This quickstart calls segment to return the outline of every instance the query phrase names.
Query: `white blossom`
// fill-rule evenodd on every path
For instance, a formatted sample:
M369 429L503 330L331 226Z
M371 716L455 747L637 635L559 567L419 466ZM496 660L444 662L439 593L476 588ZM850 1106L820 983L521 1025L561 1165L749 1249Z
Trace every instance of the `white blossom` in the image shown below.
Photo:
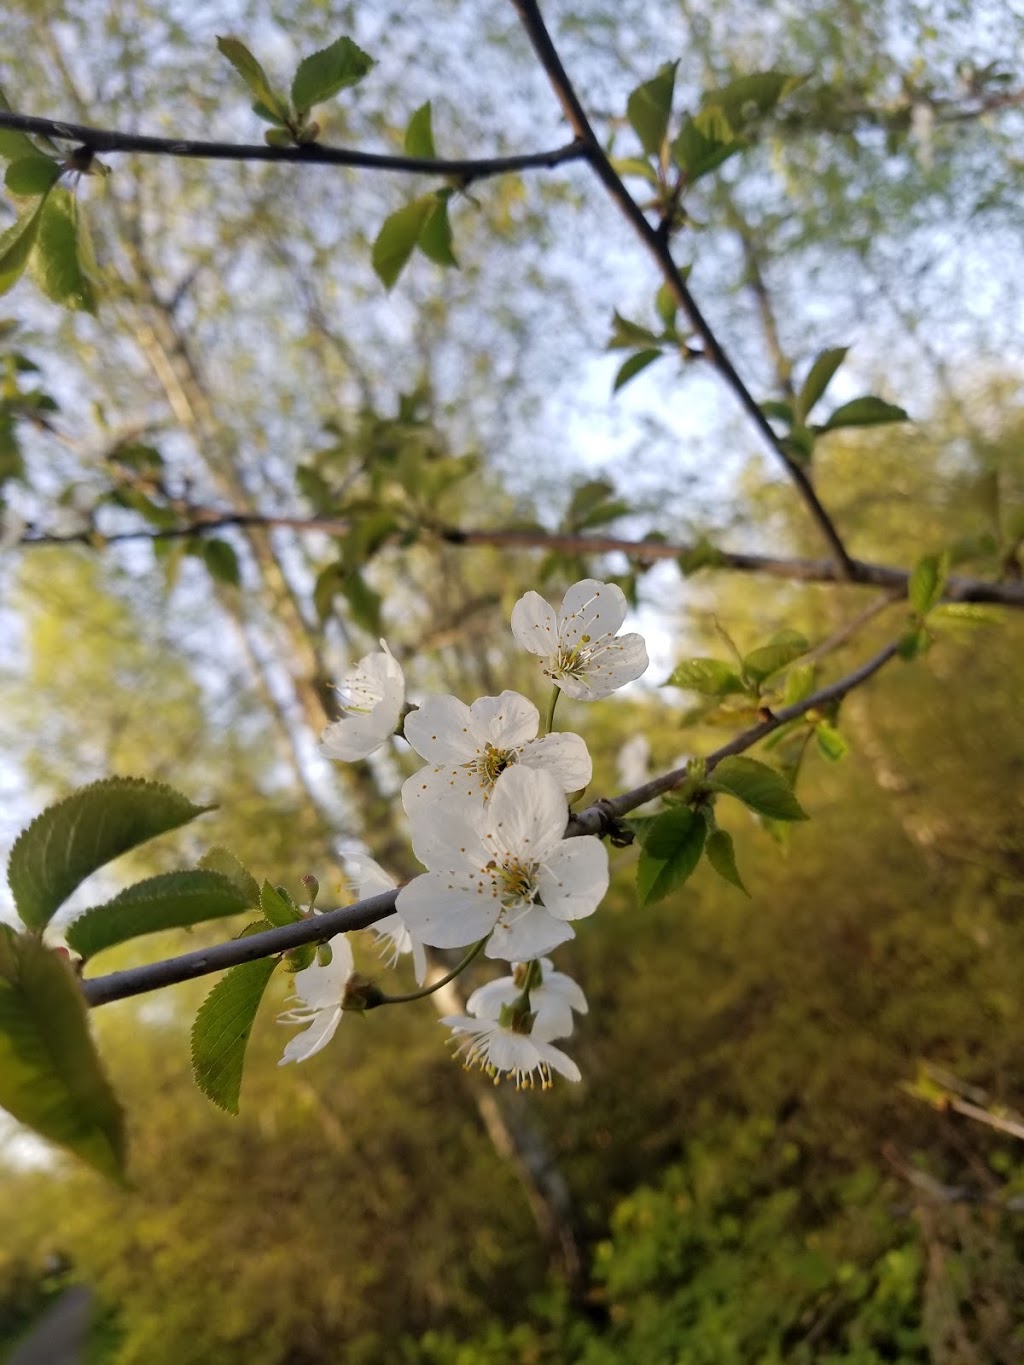
M530 987L529 1008L534 1017L531 1034L536 1039L547 1042L570 1036L574 1028L573 1011L588 1013L588 1005L584 994L577 982L567 975L555 970L550 958L539 959L543 974L540 984ZM525 970L529 964L513 964L513 974L487 982L470 995L466 1007L469 1013L477 1019L499 1020L503 1009L512 1005L522 995Z
M397 727L403 710L405 694L404 676L401 667L392 655L385 641L381 640L381 651L365 655L355 668L345 675L338 688L344 714L325 728L320 737L320 750L326 757L348 761L366 758L384 744Z
M568 922L592 914L607 889L609 875L606 849L594 835L564 839L567 811L564 794L551 774L517 764L499 775L489 802L477 808L437 809L427 836L430 870L409 882L398 894L398 912L413 934L436 947L463 947L491 934L485 952L492 958L525 961L542 955L574 935Z
M552 1085L552 1070L572 1081L579 1081L581 1077L578 1067L563 1051L531 1034L522 1034L494 1020L478 1019L462 1016L447 1016L440 1021L452 1030L456 1056L461 1056L467 1068L478 1067L498 1083L505 1074L514 1079L517 1089L533 1087L535 1073L543 1089Z
M381 954L393 967L401 955L408 953L412 955L414 972L417 984L422 986L426 975L426 956L424 944L411 933L398 913L393 913L370 926L371 931L381 940ZM394 889L398 883L368 855L354 855L346 861L356 886L357 898L362 900Z
M279 1016L278 1023L309 1025L305 1030L288 1041L279 1065L307 1060L327 1046L333 1037L342 1016L342 1001L346 984L354 969L353 953L346 937L342 934L331 941L331 961L324 966L318 961L295 973L293 978L295 1006Z
M448 811L461 804L477 808L488 800L500 774L516 763L551 773L565 794L586 788L592 778L592 763L584 739L573 733L557 733L538 738L539 714L533 703L517 692L505 691L500 696L480 698L468 706L453 696L431 696L405 719L405 738L428 764L407 780L402 789L403 804L410 821L414 852L429 867L429 835L433 822L432 813L441 802Z
M527 592L514 606L511 621L513 634L520 645L544 660L544 671L569 697L579 700L600 700L641 675L649 665L644 639L638 634L617 635L628 611L625 596L616 585L585 578L568 589L558 614L537 592Z

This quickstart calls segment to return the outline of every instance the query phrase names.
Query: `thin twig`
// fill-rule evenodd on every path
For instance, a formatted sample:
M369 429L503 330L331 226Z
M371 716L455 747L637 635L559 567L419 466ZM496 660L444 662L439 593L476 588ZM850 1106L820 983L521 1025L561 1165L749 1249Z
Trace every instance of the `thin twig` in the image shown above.
M81 982L86 1002L92 1007L156 990L265 957L278 955L305 944L327 940L339 933L365 928L395 912L397 891L388 892L287 925L154 963L146 964ZM858 669L738 735L706 758L706 770L710 772L726 757L743 752L782 725L816 707L825 707L868 679L896 655L897 644L893 643ZM569 819L565 837L607 833L617 819L650 800L680 785L689 774L684 766L609 800L601 800Z
M195 519L175 527L103 533L93 528L65 534L27 532L18 543L27 548L49 545L82 544L96 548L115 543L183 539L232 528L264 527L345 536L353 529L353 520L347 517L274 515L209 510L198 511ZM548 532L535 528L463 528L436 524L428 529L446 544L531 549L586 555L621 553L641 561L685 559L700 550L699 546L656 540L638 540L606 535ZM707 549L704 569L720 568L800 582L848 582L906 594L909 571L856 558L849 561L852 577L847 579L832 560L793 558L725 550L717 546ZM1024 581L997 582L960 575L950 575L943 596L944 601L1024 607ZM404 533L396 531L392 540Z
M53 139L74 142L90 152L106 154L121 152L199 159L294 164L324 164L391 172L403 172L453 178L465 184L489 177L531 169L551 168L586 157L585 149L576 141L554 149L516 155L461 159L425 158L365 152L313 143L300 146L274 147L264 144L243 144L149 136L0 111L0 127L47 136Z
M830 548L842 578L853 579L851 558L833 521L818 498L806 469L790 457L698 306L672 256L665 224L653 227L616 172L595 133L566 72L541 15L536 0L511 0L553 89L592 169L656 262L671 293L704 346L704 353L724 379L775 456L780 460Z

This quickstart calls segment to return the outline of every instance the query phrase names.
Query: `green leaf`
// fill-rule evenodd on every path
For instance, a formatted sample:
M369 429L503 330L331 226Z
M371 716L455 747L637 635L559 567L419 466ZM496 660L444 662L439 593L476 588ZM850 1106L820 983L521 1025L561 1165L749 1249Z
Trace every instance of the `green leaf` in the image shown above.
M750 894L743 882L736 863L733 839L726 830L716 829L709 834L705 850L707 858L712 867L723 879L739 889L749 897Z
M613 329L606 348L610 350L619 349L631 349L638 346L642 348L657 343L662 339L652 330L626 318L615 310L613 314Z
M765 400L758 405L762 413L768 418L777 420L788 426L793 426L795 418L793 406L789 403L777 400Z
M435 159L437 155L432 130L432 115L431 104L428 100L416 110L409 120L404 139L404 150L407 156L424 159Z
M907 631L900 639L897 646L897 652L904 661L912 661L927 651L932 642L932 636L929 630L924 626Z
M637 890L641 905L659 901L687 880L699 862L707 834L707 825L704 819L688 807L675 807L658 816L645 835L637 868Z
M203 538L201 552L204 563L214 581L235 588L240 586L241 578L239 561L235 550L229 542L220 538Z
M859 427L908 422L912 420L903 408L885 401L875 396L869 395L853 400L839 407L818 430L825 432L847 427Z
M1003 624L1005 617L1003 611L997 606L963 602L940 603L929 612L929 626L935 629L943 629L955 635L969 636L977 629L995 626Z
M588 516L608 501L615 493L615 485L606 479L595 479L586 481L574 489L565 518L564 523L569 530L577 530L586 525Z
M86 958L94 956L97 952L133 938L168 929L185 927L230 916L252 907L253 901L233 880L217 872L204 869L193 869L158 875L128 887L112 900L87 909L68 926L66 937L69 946Z
M278 959L271 957L240 965L230 970L209 994L198 1012L191 1034L193 1072L197 1085L216 1104L231 1114L237 1114L246 1046L265 990L278 964Z
M420 231L417 243L421 251L432 261L439 266L457 268L459 264L453 250L453 240L449 217L450 190L442 190L435 193L433 206Z
M658 177L654 168L647 162L639 158L627 157L625 158L611 158L611 164L616 173L623 177L635 177L643 179L653 186L658 186Z
M678 61L664 64L654 78L636 88L630 95L627 102L627 117L647 156L658 157L666 135L671 112Z
M0 128L0 159L12 162L30 158L36 158L40 157L40 151L26 134L10 128ZM10 112L8 103L4 100L0 102L0 107Z
M626 359L617 371L612 390L613 394L618 391L652 363L660 358L662 354L661 350L655 349L648 349L636 353Z
M291 145L291 134L287 129L285 119L258 99L251 106L253 112L262 119L275 125L275 129L266 132L265 137L271 145ZM278 141L279 136L284 140ZM274 141L269 140L273 137Z
M705 93L701 102L704 108L718 107L723 111L733 132L738 133L746 126L774 110L775 106L787 95L803 83L805 78L787 73L770 71L745 75L737 78L720 88Z
M815 727L815 736L818 747L823 756L832 761L839 761L848 753L848 747L844 738L837 728L825 721L819 721Z
M119 1180L124 1173L125 1141L122 1112L104 1073L89 1031L86 1007L79 983L68 963L33 936L16 934L9 926L0 924L0 1106L41 1136L63 1146L105 1174Z
M727 126L723 129L720 123L701 114L696 117L688 117L671 146L671 154L674 162L686 175L689 183L693 183L715 169L732 156L742 150L743 145L741 141L732 137Z
M399 277L416 246L425 223L435 209L437 201L433 193L413 200L386 218L375 240L372 251L372 266L387 289L391 289Z
M80 220L77 200L72 192L62 187L56 187L42 200L38 236L30 267L33 278L45 294L53 301L71 309L96 313L97 301L91 270L91 247Z
M781 774L759 761L743 756L732 756L722 760L714 769L708 780L709 786L713 789L733 796L758 813L773 819L785 821L804 820L808 818L799 803L790 785Z
M341 37L329 46L304 59L298 67L291 88L292 100L297 111L304 112L316 104L328 100L345 88L355 85L366 76L375 63L372 58L347 37Z
M200 869L216 872L232 881L244 896L248 907L254 907L260 904L260 887L256 880L235 855L224 846L212 846L197 863Z
M948 553L924 555L913 568L908 581L908 598L913 609L923 618L939 603L945 590L948 574L949 562Z
M724 662L711 658L694 658L678 665L663 685L684 688L707 696L720 697L742 692L746 690L738 673Z
M18 281L25 269L37 240L45 199L8 228L0 237L0 294L8 292Z
M230 37L217 37L216 42L218 49L239 74L258 104L262 106L265 112L263 116L272 115L273 120L283 124L289 117L289 111L285 102L274 90L263 68L245 45L240 40Z
M283 926L297 922L303 918L302 912L292 905L281 893L265 880L259 892L259 906L265 918L272 926Z
M848 353L849 347L840 347L825 350L816 357L800 391L797 402L797 418L802 423L825 392L829 384Z
M792 630L784 630L779 632L765 645L755 649L746 655L743 660L744 673L758 684L808 651L809 644L805 637Z
M703 534L692 546L679 554L677 561L681 573L686 577L706 568L721 567L725 561L724 554Z
M169 787L139 779L114 777L81 788L62 801L44 810L17 839L9 855L8 880L19 916L28 927L42 930L62 903L87 876L121 854L162 833L175 829L214 807L196 805Z
M36 153L15 160L8 167L5 177L5 185L12 194L19 196L36 196L45 194L54 184L60 175L62 170L60 163Z
M797 703L810 696L814 689L815 681L815 667L810 664L794 667L787 673L783 695L783 704L787 706Z
M381 618L382 598L367 582L361 573L350 571L342 582L341 589L347 602L353 621L369 634L377 639L382 633Z
M666 281L657 289L655 297L655 308L659 317L667 329L674 329L675 319L679 309L679 304L673 289Z

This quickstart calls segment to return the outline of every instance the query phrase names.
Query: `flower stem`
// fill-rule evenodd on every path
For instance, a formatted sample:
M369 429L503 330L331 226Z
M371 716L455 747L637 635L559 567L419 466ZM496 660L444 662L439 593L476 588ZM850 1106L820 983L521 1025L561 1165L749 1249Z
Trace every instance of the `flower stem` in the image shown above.
M557 703L561 690L559 685L553 685L549 704L546 717L544 733L546 735L552 733L555 711Z
M381 1005L410 1002L429 996L448 984L464 971L479 954L490 937L490 933L471 947L465 956L447 975L435 982L414 992L398 995L389 995L383 994L366 1008L375 1008Z

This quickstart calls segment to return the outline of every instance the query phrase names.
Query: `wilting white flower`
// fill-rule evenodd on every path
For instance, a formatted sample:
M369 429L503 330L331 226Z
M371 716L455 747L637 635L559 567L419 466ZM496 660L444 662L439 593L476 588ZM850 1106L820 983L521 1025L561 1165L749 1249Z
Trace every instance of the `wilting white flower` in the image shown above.
M405 688L403 671L382 639L380 651L366 655L353 670L346 674L338 688L344 715L326 727L320 737L320 750L326 757L348 761L365 758L382 746L397 727L404 706Z
M371 925L372 932L381 940L382 954L392 967L401 955L411 952L416 982L422 986L426 975L426 955L423 943L412 935L399 914L395 913ZM373 859L365 855L356 855L348 859L348 865L356 886L358 899L363 900L395 888L397 884Z
M492 934L485 951L492 958L525 961L542 955L574 935L568 922L592 914L607 889L609 877L607 851L594 835L564 839L567 811L564 794L551 774L517 764L499 775L490 800L479 808L437 809L432 829L423 838L429 845L429 871L414 879L398 893L398 912L413 934L436 947L462 947Z
M514 1079L517 1089L533 1087L535 1073L543 1089L552 1085L552 1070L572 1081L578 1081L582 1078L576 1064L561 1050L531 1034L522 1034L494 1020L478 1019L462 1016L447 1016L440 1021L452 1030L456 1056L462 1056L466 1068L479 1067L498 1083L505 1074Z
M588 1004L579 984L566 974L554 970L551 960L545 957L539 960L543 975L541 982L530 989L529 1008L534 1017L531 1036L545 1042L570 1036L574 1028L573 1011L588 1013ZM504 1009L512 1005L522 995L526 964L514 964L513 974L485 983L470 995L466 1007L469 1013L477 1019L499 1020Z
M585 578L568 589L558 614L537 592L529 591L514 606L511 621L513 634L520 645L544 660L544 670L569 697L579 700L600 700L641 675L649 665L644 639L638 634L616 635L627 615L626 597L616 585Z
M532 702L517 692L506 691L497 697L483 697L468 706L453 696L431 696L405 719L405 738L429 764L407 780L402 789L403 803L411 824L413 849L427 866L431 865L427 843L439 802L450 812L457 803L477 807L487 801L500 774L516 763L551 773L565 794L585 788L592 778L592 764L584 739L573 733L557 733L538 738L539 714Z
M306 1060L322 1050L332 1039L342 1016L342 1001L346 984L354 969L353 953L346 937L341 934L331 941L332 960L324 966L318 961L295 973L293 981L296 1006L279 1016L278 1022L286 1024L308 1024L307 1028L288 1042L279 1065Z

